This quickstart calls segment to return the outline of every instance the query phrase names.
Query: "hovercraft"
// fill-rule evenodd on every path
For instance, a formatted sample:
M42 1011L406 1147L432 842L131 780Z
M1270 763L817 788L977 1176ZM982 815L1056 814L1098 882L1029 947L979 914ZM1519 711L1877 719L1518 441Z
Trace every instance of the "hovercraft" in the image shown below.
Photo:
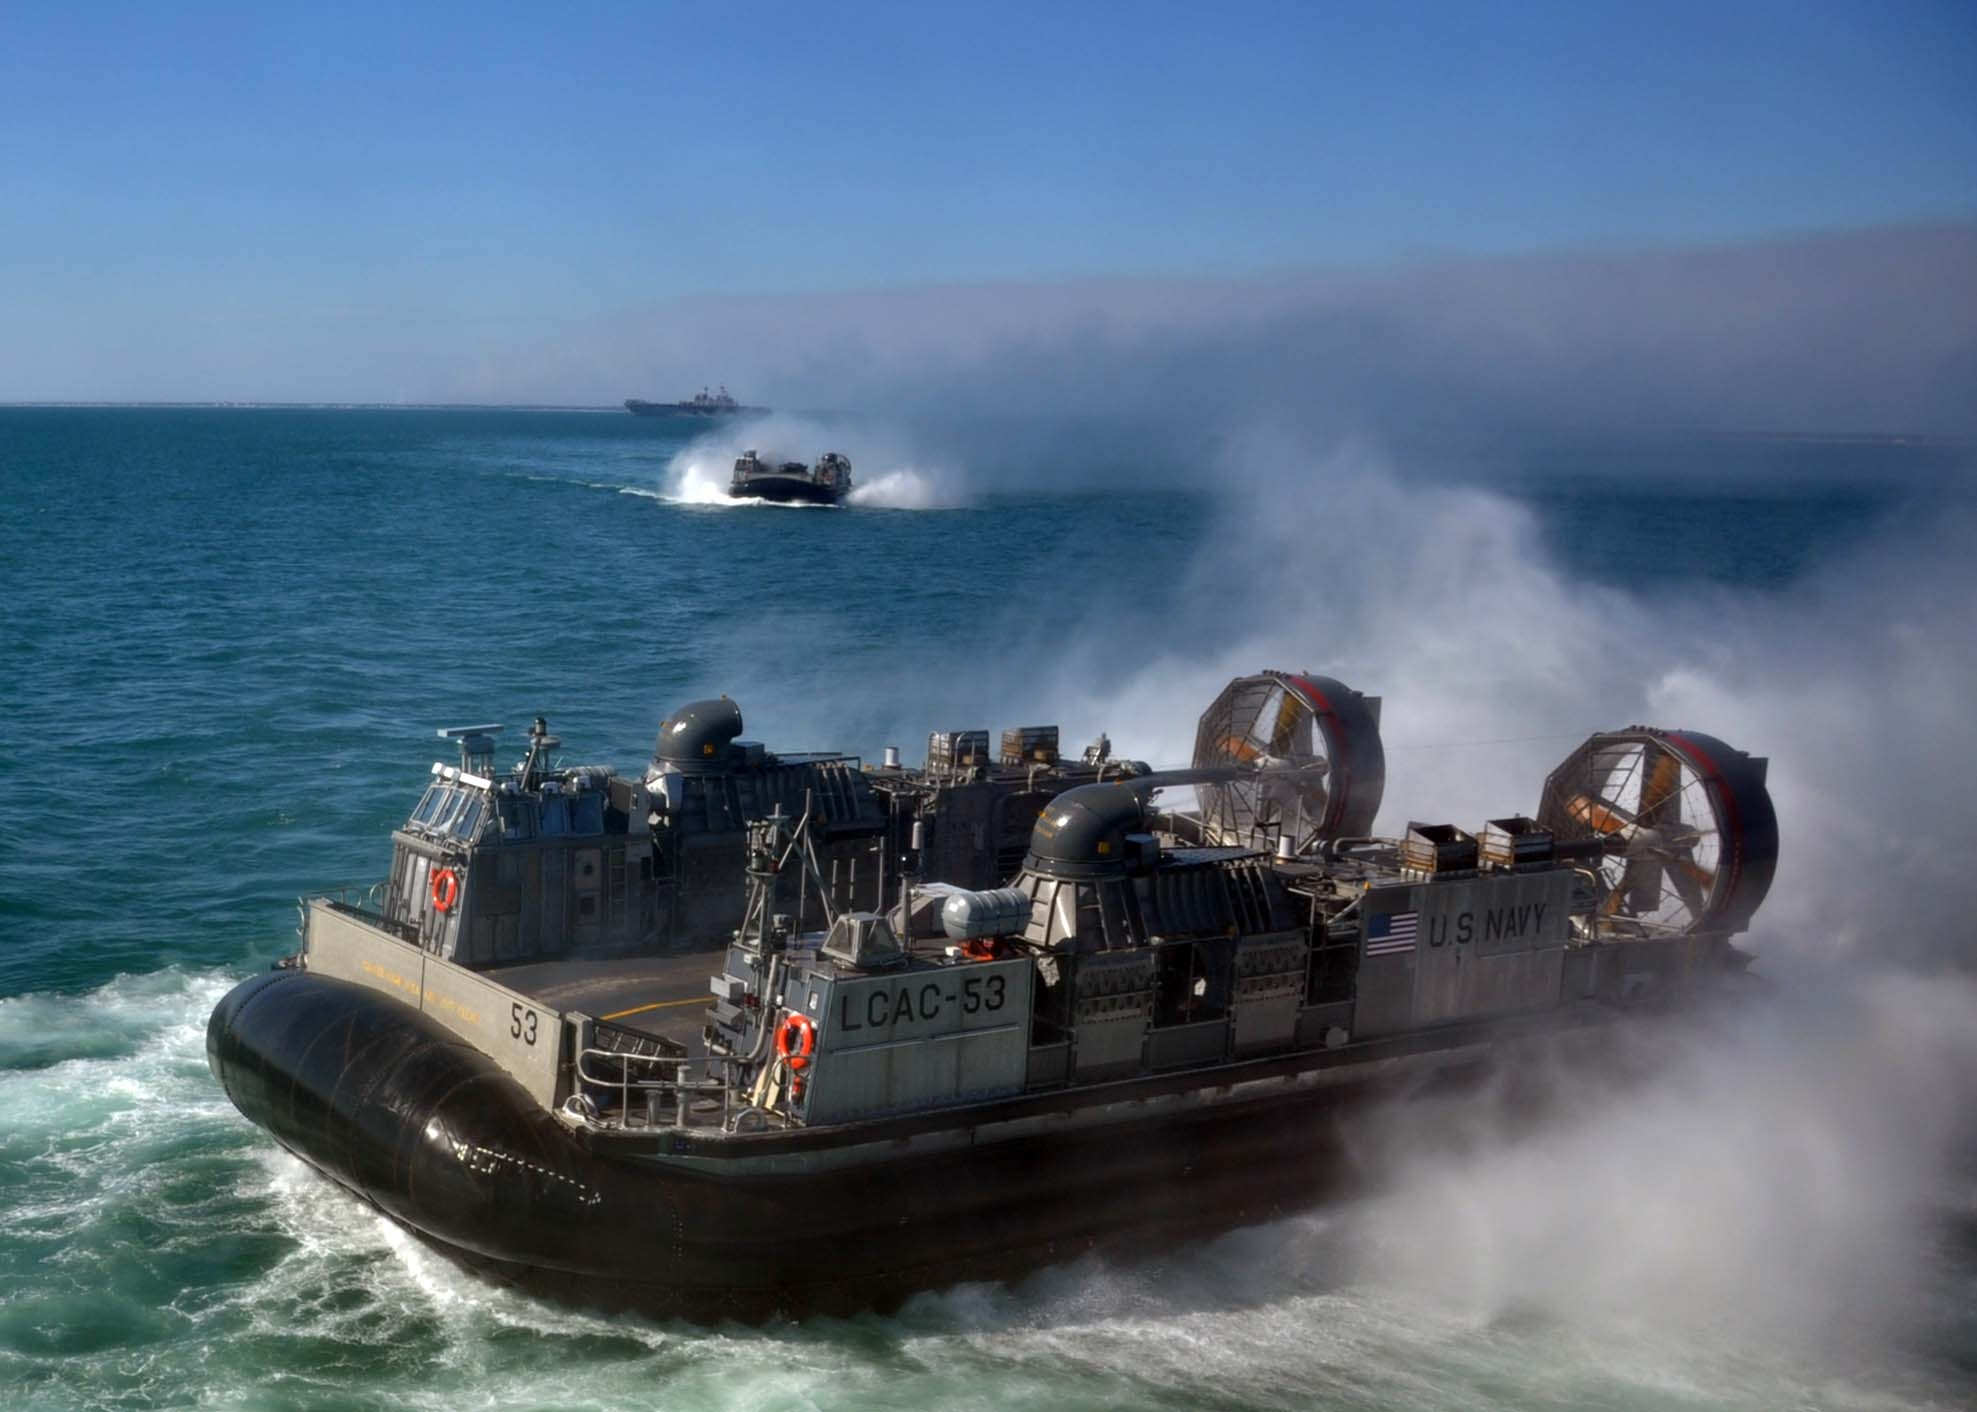
M937 733L920 770L833 755L777 756L740 739L741 713L723 698L674 713L642 778L560 761L542 721L514 770L492 770L492 726L458 730L461 764L442 764L395 840L392 875L368 894L308 898L300 954L227 995L208 1026L210 1065L236 1105L281 1144L466 1266L572 1302L702 1318L886 1305L918 1289L1015 1274L1094 1248L1138 1250L1231 1227L1318 1199L1351 1173L1354 1123L1371 1101L1473 1078L1511 1051L1740 984L1750 958L1733 944L1767 891L1778 844L1763 762L1700 733L1636 727L1590 738L1546 780L1537 814L1371 836L1385 774L1376 700L1312 673L1266 672L1234 681L1202 717L1194 764L1167 772L1113 759L1103 738L1074 763L1058 760L1054 728L1007 731L992 761L985 730ZM713 952L702 920L719 897L739 924ZM1162 808L1162 790L1193 788L1193 808Z

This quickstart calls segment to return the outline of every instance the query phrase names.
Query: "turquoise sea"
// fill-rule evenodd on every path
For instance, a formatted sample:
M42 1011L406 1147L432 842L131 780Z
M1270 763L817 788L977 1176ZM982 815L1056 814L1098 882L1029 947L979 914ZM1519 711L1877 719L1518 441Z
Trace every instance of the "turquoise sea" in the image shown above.
M1268 424L1157 438L1088 425L1055 437L792 415L721 427L597 411L0 408L0 1408L1960 1408L1977 1402L1977 1000L1968 879L1977 815L1977 451L1943 446L1605 434L1322 440ZM1317 668L1385 698L1390 824L1529 809L1545 772L1585 732L1640 720L1703 729L1771 758L1784 861L1751 947L1778 994L1729 1031L1671 1042L1663 1075L1624 1094L1591 1087L1537 1133L1477 1132L1404 1166L1391 1191L1134 1264L1073 1263L1022 1283L933 1293L886 1317L711 1329L582 1315L476 1282L301 1166L233 1112L204 1067L204 1019L228 986L291 948L299 893L376 878L447 725L547 717L575 755L634 767L672 704L725 690L772 748L919 749L929 729L1051 722L1161 764L1186 758L1195 716L1229 675L1266 666ZM863 503L839 511L724 504L717 492L737 448L852 455Z

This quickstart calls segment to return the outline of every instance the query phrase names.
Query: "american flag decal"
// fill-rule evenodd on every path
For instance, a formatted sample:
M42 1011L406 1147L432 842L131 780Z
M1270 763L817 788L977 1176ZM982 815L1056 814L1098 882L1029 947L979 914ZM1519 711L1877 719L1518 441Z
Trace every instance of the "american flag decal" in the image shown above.
M1370 918L1367 925L1364 955L1371 957L1400 954L1413 951L1416 946L1418 923L1418 911L1410 911L1380 915Z

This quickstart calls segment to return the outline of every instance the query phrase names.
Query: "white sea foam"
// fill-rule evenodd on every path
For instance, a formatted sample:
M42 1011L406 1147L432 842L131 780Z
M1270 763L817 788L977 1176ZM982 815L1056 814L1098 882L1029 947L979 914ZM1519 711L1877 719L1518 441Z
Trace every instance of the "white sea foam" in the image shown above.
M858 506L906 510L924 510L950 508L965 502L951 495L939 476L908 467L885 472L856 484L848 500Z

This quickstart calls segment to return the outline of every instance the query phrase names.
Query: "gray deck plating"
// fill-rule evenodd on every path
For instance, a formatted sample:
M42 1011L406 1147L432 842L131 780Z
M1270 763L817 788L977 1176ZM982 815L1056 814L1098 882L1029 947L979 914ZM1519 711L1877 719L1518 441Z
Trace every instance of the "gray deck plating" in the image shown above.
M709 995L708 976L719 968L721 952L693 951L673 955L588 960L576 959L536 962L483 970L484 975L559 1012L579 1011L595 1018L682 1043L697 1044Z

